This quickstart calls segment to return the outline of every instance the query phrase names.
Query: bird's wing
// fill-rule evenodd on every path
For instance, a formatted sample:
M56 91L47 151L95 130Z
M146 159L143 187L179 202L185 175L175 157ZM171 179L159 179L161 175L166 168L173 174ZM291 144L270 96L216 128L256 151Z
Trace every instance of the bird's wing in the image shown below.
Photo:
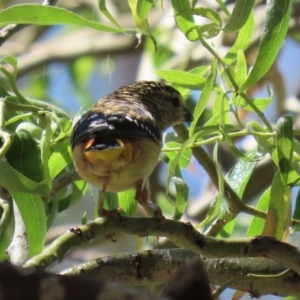
M159 130L149 123L145 122L146 121L141 122L128 116L121 116L116 114L107 116L100 112L90 112L90 113L83 115L81 119L77 122L72 132L71 139L71 145L73 149L77 143L82 141L94 138L98 139L102 137L133 138L141 138L148 139L156 141L160 141L161 135Z

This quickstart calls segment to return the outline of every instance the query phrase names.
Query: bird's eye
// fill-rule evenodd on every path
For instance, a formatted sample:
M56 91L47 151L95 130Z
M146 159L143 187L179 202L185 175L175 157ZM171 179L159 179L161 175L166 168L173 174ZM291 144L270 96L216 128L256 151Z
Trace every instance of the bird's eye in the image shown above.
M171 98L172 105L176 108L178 108L180 105L180 99L175 97L173 98Z

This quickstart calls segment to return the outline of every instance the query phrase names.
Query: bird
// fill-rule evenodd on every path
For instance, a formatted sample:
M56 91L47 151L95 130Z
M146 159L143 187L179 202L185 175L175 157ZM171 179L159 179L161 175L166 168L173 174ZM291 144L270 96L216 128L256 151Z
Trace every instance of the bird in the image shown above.
M150 201L150 195L148 178L153 171L159 159L162 145L162 134L169 127L192 121L193 115L185 106L183 97L176 89L166 84L154 81L137 81L118 88L95 103L77 122L72 129L71 140L72 157L75 169L81 178L101 191L98 212L98 216L105 216L116 212L104 209L105 192L119 192L135 188L135 198L146 211L148 215L162 217L161 209Z

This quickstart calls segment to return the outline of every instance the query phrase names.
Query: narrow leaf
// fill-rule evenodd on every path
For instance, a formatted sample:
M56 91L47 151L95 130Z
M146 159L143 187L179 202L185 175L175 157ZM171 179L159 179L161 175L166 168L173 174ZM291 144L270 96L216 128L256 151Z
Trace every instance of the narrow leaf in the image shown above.
M176 220L180 220L185 211L187 205L189 190L188 185L184 182L182 178L178 177L173 177L172 179L175 185L176 191L176 200L174 218Z
M53 179L68 165L70 164L72 160L71 155L71 149L69 140L66 140L58 146L55 150L51 155L49 159L48 166L49 164L49 170L50 178Z
M178 163L180 168L186 168L188 165L191 159L192 155L192 150L190 149L185 149L179 159L179 161ZM167 142L169 143L165 144L164 148L168 148L168 150L166 153L167 156L171 159L173 159L176 155L177 153L174 151L169 151L170 149L175 148L180 148L182 144L175 142Z
M104 0L99 0L99 8L102 13L121 31L123 31L123 29L121 27L109 12L106 6L106 1Z
M272 65L285 39L289 23L292 1L293 0L268 0L266 8L266 17L264 25L263 32L260 43L256 60L248 78L239 90L239 94L255 84L260 79L265 75Z
M299 188L298 193L296 199L295 209L293 215L293 219L300 220L300 190ZM299 231L299 227L297 230Z
M207 79L201 76L191 73L182 71L174 70L159 70L161 71L156 71L156 74L163 79L169 82L180 85L185 87L189 87L195 89L201 89L204 85Z
M267 214L266 221L263 233L264 236L270 236L276 238L281 241L285 240L288 229L290 225L291 205L291 189L288 187L283 185L280 174L277 170L274 176L271 188L270 197L269 208Z
M41 196L34 194L30 193L23 193L12 191L10 192L18 207L20 211L23 221L24 222L29 243L29 253L31 257L40 253L43 249L45 241L47 226L47 222L46 218L45 209L42 201Z
M136 214L137 210L137 202L135 199L135 190L131 189L123 192L119 192L118 194L119 204L122 209L122 213L123 211L126 215L133 216Z
M196 24L195 24L193 16L189 14L187 15L181 15L179 14L185 11L189 11L191 9L190 2L187 0L172 0L172 4L174 11L177 26L185 35L189 40L194 41L198 39L198 33L196 29Z
M14 23L19 24L51 25L64 24L84 26L92 28L100 31L111 32L120 32L121 30L117 28L110 27L93 21L88 20L65 9L57 7L40 5L36 4L22 4L18 5L15 5L1 11L0 12L0 24L1 26Z
M257 217L253 217L249 227L246 234L246 237L250 237L262 235L265 224L265 220L261 218ZM263 211L267 211L268 209L270 196L271 188L268 188L263 194L259 200L257 204L256 208Z
M236 40L234 44L228 52L225 57L225 62L230 65L230 64L236 60L237 56L237 51L240 50L246 50L249 45L250 44L254 29L255 24L254 23L254 13L252 9L250 16L249 16L247 21L244 25L239 32Z
M39 193L45 195L49 194L50 190L50 186L51 182L47 181L36 182L30 179L11 167L5 160L0 163L0 179L1 185L10 191L23 192L32 192Z
M289 185L289 174L292 169L291 163L293 154L293 116L286 116L279 118L276 129L277 141L278 164L282 181L284 185Z
M236 1L230 18L228 22L224 28L224 30L229 32L233 32L237 31L243 27L247 20L253 8L254 4L254 0L240 0Z
M147 18L148 14L152 7L154 3L154 0L138 0L137 4L136 9L137 14L140 18L145 19Z
M206 107L212 93L216 77L217 71L217 61L218 60L214 59L212 65L212 67L210 75L209 75L205 84L203 90L197 103L194 112L194 119L191 124L190 126L189 133L190 137L192 135L195 129L197 123L202 113Z

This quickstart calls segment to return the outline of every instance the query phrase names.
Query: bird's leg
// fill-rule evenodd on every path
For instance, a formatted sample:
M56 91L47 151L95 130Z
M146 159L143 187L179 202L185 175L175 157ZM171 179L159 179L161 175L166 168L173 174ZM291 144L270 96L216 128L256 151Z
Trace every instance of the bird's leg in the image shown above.
M119 210L116 209L108 210L104 208L104 203L106 194L107 184L105 183L104 182L101 190L101 194L98 203L98 215L99 217L110 216L117 216L120 218L121 216Z
M160 208L160 207L149 201L150 195L148 179L144 177L144 179L136 183L136 191L135 198L138 202L145 210L148 215L151 216L161 219L163 222L165 219Z
M105 216L107 212L106 208L105 210L104 207L104 203L105 199L106 191L107 186L106 183L103 183L103 186L102 186L100 198L98 202L98 214L99 218L101 216Z

